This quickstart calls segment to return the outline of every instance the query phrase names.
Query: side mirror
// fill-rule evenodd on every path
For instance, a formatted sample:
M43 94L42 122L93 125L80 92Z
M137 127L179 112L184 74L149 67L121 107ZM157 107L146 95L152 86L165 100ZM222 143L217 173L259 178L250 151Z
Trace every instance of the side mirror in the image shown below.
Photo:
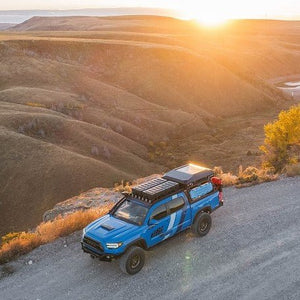
M150 219L148 224L150 225L154 225L158 224L158 221L154 219Z

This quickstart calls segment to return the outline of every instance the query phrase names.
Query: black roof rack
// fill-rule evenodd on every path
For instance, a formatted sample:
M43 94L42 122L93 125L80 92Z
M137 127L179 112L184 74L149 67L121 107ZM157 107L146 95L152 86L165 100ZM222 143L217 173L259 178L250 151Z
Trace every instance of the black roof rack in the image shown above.
M167 181L166 179L161 178L157 178L152 180L141 184L132 188L132 194L136 196L140 196L142 197L144 195L143 192L148 189L150 189Z
M171 181L167 181L163 183L159 185L158 185L146 190L143 192L146 198L151 202L169 194L178 190L180 186L179 183L178 183Z
M179 190L180 186L180 184L173 181L171 181L161 178L157 178L145 183L144 183L132 188L132 193L131 195L140 199L147 202L151 203L156 200L160 199L160 198L178 190Z
M163 197L180 190L185 186L189 186L203 182L207 180L213 176L213 170L202 167L196 165L188 164L172 170L168 172L161 178L154 179L139 185L132 188L131 196L139 199L146 202L151 203L162 198Z
M214 175L213 171L210 169L196 165L192 164L188 164L174 169L166 173L162 178L168 180L174 181L181 184L188 185L192 185L207 180Z

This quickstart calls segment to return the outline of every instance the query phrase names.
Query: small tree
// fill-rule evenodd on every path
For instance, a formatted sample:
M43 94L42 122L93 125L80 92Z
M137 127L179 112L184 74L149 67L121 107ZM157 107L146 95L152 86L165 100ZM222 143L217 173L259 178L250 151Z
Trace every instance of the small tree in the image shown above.
M264 145L259 148L265 153L264 164L265 167L270 167L274 168L276 172L280 172L285 165L298 162L299 158L295 151L292 150L296 148L300 145L300 105L296 106L292 106L288 111L281 111L277 120L272 123L269 123L264 127L265 135Z

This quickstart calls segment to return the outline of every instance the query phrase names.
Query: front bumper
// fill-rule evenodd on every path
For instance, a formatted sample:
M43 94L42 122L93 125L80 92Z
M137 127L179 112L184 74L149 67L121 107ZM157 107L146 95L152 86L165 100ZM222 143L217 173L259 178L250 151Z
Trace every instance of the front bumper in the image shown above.
M91 247L83 242L81 242L82 248L82 250L86 253L88 253L92 255L92 257L95 257L101 260L102 261L107 261L109 262L113 260L113 259L117 257L114 255L102 252L102 253L99 251Z
M91 254L92 257L96 257L103 261L110 261L119 256L122 254L122 250L120 248L116 249L106 249L106 247L100 242L86 235L85 234L82 238L81 242L82 250L87 253Z

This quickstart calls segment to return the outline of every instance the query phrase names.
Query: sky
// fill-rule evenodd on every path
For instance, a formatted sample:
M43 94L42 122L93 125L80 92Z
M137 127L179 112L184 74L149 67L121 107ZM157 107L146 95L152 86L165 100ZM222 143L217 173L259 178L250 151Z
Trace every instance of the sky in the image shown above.
M291 19L300 19L300 0L215 0L127 0L53 0L10 0L8 1L0 0L0 10L47 9L55 10L89 8L116 7L158 7L178 10L184 18L189 18L213 20L217 20L235 18L268 18Z

